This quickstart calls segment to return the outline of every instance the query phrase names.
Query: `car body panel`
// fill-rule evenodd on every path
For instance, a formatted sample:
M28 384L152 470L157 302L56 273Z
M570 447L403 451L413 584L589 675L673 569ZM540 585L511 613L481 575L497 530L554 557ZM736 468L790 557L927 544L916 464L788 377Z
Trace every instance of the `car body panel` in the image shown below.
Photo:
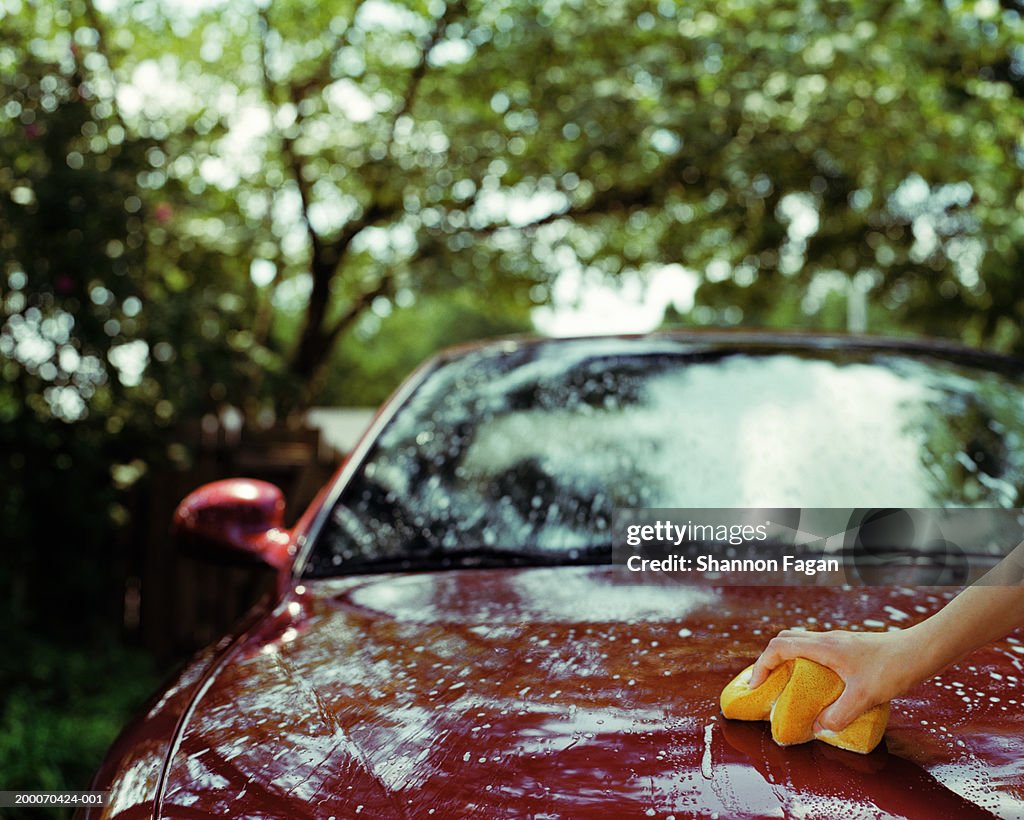
M111 792L111 801L102 813L97 809L84 809L75 814L86 817L115 815L121 817L150 817L162 789L162 779L173 742L184 718L188 714L203 683L210 675L230 642L228 638L201 651L186 664L163 689L144 706L140 715L123 730L109 750L89 788Z
M275 617L243 640L197 704L169 766L162 815L214 814L303 817L352 816L357 811L370 817L473 816L651 816L711 814L733 817L812 815L935 817L938 809L961 816L1020 816L1024 811L1024 762L1019 753L1024 730L1024 659L1020 633L979 653L896 702L884 747L866 757L815 744L787 749L774 746L766 726L725 721L717 700L724 684L756 656L768 635L795 626L873 629L908 626L941 606L953 593L947 589L717 588L637 581L634 575L612 567L558 567L391 575L310 583Z

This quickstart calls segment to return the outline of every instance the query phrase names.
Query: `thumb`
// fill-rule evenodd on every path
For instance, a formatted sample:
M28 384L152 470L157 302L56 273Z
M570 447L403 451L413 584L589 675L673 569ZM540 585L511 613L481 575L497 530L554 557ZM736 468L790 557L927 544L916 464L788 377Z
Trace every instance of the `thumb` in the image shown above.
M834 702L820 713L815 722L815 731L823 729L837 732L843 730L859 716L865 710L860 703L860 699L855 696L848 685L841 696Z

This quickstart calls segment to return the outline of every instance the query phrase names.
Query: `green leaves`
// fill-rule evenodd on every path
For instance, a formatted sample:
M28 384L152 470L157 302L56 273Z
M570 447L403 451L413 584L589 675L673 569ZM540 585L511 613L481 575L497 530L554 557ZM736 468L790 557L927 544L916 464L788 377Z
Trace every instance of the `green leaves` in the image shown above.
M965 334L973 341L1007 348L1022 344L1009 323L1022 297L1013 275L1024 239L1020 207L1024 89L1020 11L988 2L921 9L912 4L705 3L363 2L327 4L294 1L260 8L235 4L209 12L115 4L105 13L52 14L22 9L0 57L19 67L0 128L30 136L30 150L9 150L3 199L23 217L44 208L67 226L62 245L81 268L83 242L97 248L97 280L119 301L135 294L147 307L134 321L135 335L163 340L196 377L252 397L253 407L278 403L269 386L293 378L308 385L305 402L332 379L329 358L376 300L412 294L494 292L518 310L537 301L567 268L616 275L679 262L702 275L693 322L745 321L843 327L846 301L855 278L866 291L869 328ZM100 353L112 314L91 322L87 311L76 334L97 332ZM180 402L182 413L213 408L217 399L200 393ZM272 273L257 286L249 276L254 266ZM75 44L72 58L52 44ZM225 310L222 293L240 300ZM27 290L50 287L34 277Z

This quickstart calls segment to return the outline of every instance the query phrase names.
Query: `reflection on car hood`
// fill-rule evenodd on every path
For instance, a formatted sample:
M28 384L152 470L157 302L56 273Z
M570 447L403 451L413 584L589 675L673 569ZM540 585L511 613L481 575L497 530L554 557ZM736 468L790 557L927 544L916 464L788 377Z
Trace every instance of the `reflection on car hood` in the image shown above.
M709 589L645 582L611 567L460 571L324 581L303 586L262 631L249 635L197 702L169 768L162 811L166 814L214 813L251 816L328 817L601 816L849 816L1021 816L1024 811L1024 648L1016 638L1000 642L897 702L883 748L865 757L815 743L783 749L772 744L767 726L724 721L717 702L722 687L780 628L796 626L876 628L905 627L943 605L950 593L910 589L743 588Z

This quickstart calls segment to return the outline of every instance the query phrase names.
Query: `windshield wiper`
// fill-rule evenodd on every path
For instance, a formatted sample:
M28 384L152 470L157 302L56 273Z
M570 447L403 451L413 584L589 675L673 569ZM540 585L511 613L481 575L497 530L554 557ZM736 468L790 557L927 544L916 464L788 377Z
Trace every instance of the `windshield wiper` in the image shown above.
M478 547L453 550L436 550L428 553L373 557L346 561L337 567L339 574L350 574L419 571L465 568L487 568L600 564L609 563L611 559L611 545L595 545L565 550L529 551L488 547Z

